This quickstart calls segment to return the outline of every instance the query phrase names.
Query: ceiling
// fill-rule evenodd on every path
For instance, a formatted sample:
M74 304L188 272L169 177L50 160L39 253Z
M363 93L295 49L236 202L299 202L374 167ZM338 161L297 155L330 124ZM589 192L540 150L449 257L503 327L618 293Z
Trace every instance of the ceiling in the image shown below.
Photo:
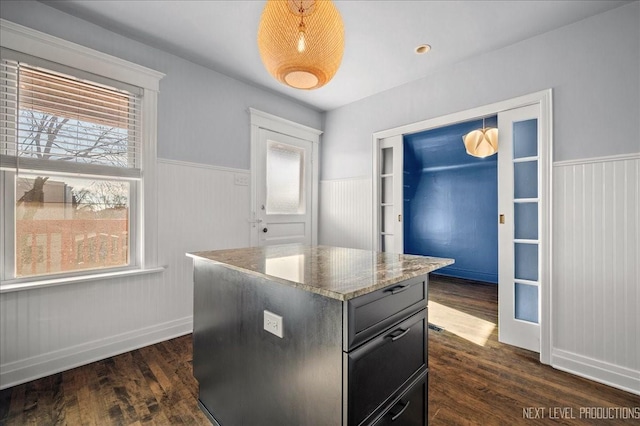
M257 27L265 1L143 0L114 1L110 0L40 0L46 4L121 34L248 83L286 96L319 110L330 110L431 74L437 70L475 56L516 43L520 41L620 6L628 1L525 0L517 1L380 1L365 0L335 1L344 21L345 33L345 49L341 67L334 78L324 87L311 91L297 90L281 84L269 75L262 64L256 44ZM432 51L421 56L414 53L415 47L425 43L432 45Z

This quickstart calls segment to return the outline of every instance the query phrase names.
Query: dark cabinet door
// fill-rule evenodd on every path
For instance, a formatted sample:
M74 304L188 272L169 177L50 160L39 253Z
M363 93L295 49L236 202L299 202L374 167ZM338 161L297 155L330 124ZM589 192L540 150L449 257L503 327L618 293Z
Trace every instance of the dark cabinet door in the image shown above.
M358 425L375 417L383 405L388 404L394 399L394 395L399 395L408 384L426 371L427 351L427 338L426 331L427 327L426 314L427 310L423 309L400 323L394 326L357 349L347 354L348 360L348 411L349 425Z
M392 286L353 299L348 302L348 328L347 332L348 340L346 350L351 350L375 336L394 324L423 309L427 306L427 277L422 276L407 280Z
M397 401L396 400L381 418L372 425L374 426L427 426L427 387L426 376L424 376L412 386Z

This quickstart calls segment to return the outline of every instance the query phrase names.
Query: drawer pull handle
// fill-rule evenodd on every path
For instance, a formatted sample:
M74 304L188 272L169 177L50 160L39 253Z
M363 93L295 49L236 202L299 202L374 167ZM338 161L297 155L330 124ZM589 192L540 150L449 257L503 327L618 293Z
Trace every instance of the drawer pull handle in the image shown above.
M388 335L389 338L390 336L392 341L396 341L405 336L411 329L409 326L406 330L399 329L395 331ZM396 333L397 331L401 331L401 333L394 336L393 337L393 333Z
M394 421L400 417L408 407L410 403L410 401L407 401L406 403L400 411L396 414L392 416L391 421Z
M388 290L392 294L397 294L402 292L405 291L411 287L410 285L398 285L400 286L396 286Z

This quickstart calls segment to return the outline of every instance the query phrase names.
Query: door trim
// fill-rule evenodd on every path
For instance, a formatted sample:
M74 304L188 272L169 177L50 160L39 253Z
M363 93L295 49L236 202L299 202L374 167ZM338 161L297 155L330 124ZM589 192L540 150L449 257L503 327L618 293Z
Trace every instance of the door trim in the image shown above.
M454 124L496 114L503 111L530 105L538 104L540 108L540 184L541 222L540 237L542 241L540 247L540 267L541 271L540 282L540 297L541 311L540 326L541 330L540 343L540 362L544 364L551 364L551 353L552 331L551 322L553 318L552 311L552 176L553 115L552 110L552 88L541 91L502 101L393 128L373 133L372 138L373 147L372 152L372 182L373 192L372 196L373 226L372 232L373 250L379 250L377 235L379 224L379 214L376 207L379 203L379 198L377 181L379 162L380 140L389 137L414 133Z
M317 245L318 223L318 189L319 167L319 146L321 131L253 108L249 108L251 129L250 162L250 192L251 196L250 205L250 218L247 223L250 227L251 246L255 247L259 244L257 233L253 231L257 224L257 168L258 160L259 129L263 129L312 142L312 155L311 162L312 166L311 205L311 229L312 245Z

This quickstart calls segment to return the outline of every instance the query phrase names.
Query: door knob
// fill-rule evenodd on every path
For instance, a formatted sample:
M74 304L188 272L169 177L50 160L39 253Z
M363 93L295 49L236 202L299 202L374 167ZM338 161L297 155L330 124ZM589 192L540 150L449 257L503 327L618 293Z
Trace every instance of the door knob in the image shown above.
M268 232L268 228L264 227L266 228L263 228L262 232L263 230L263 233L267 233Z

